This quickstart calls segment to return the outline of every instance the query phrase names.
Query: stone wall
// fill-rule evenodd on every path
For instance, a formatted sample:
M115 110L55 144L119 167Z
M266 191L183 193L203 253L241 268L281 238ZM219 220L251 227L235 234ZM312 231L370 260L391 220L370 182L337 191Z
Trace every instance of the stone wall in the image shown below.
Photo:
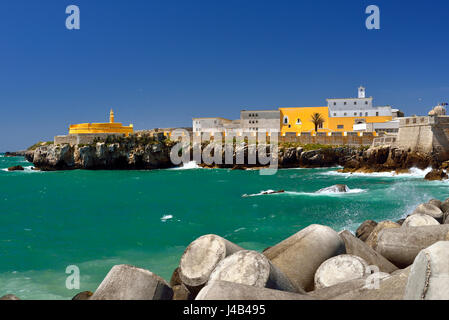
M279 136L279 143L290 143L311 144L318 144L327 145L342 146L346 145L351 146L367 146L372 145L374 138L373 133L363 133L363 135L357 135L357 133L353 134L349 133L346 136L339 132L335 132L330 136L326 135L318 135L314 136L309 134L301 134L300 136L296 136L296 134L292 134L286 133L285 136Z
M98 133L96 134L72 134L60 136L55 136L54 139L54 143L55 145L62 144L68 144L72 146L76 145L85 144L91 144L93 143L95 139L105 139L109 136L124 136L124 134L118 134L102 133Z

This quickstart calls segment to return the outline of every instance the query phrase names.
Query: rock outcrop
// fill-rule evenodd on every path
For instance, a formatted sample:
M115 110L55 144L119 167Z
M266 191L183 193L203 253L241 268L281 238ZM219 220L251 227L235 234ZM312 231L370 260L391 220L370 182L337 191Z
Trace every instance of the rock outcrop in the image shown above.
M429 167L438 168L442 165L435 155L416 152L410 152L401 148L386 146L380 146L378 147L372 147L365 151L353 156L345 162L343 172L364 172L368 173L375 172L387 172L394 171L399 172L404 172L411 168L415 167L421 169L425 169Z

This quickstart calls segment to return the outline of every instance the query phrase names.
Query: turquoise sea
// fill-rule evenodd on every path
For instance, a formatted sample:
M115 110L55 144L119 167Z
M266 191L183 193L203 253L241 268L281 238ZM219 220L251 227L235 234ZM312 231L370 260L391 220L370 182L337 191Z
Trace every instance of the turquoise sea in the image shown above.
M382 220L386 219L397 220L409 213L415 206L432 198L443 200L449 196L449 182L425 182L423 171L415 170L411 174L396 176L391 174L369 175L352 175L336 173L337 168L323 169L298 169L280 170L274 176L261 176L258 171L234 171L223 169L186 169L143 171L80 171L38 172L30 170L31 164L19 157L7 158L0 155L0 294L13 293L23 299L69 299L80 291L89 290L93 292L113 265L125 263L148 269L169 280L186 246L197 237L211 233L218 234L248 249L261 250L282 240L310 224L316 223L330 226L337 230L348 229L353 231L366 219ZM81 287L78 291L65 289L66 269L70 265L78 265L81 275ZM347 194L315 194L318 190L335 184L346 184L352 191ZM19 164L27 168L22 172L6 172L6 168ZM262 190L286 190L286 194L258 195ZM255 196L241 197L245 194Z

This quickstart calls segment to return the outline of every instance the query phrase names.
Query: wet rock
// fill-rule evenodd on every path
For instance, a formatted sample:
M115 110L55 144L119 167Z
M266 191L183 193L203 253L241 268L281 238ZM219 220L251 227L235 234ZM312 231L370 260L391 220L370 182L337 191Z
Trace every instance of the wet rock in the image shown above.
M345 185L340 184L321 189L315 193L321 194L328 193L345 193L350 191L350 189Z
M192 300L195 298L184 284L181 284L179 285L172 286L173 290L173 296L172 300L179 300L183 301L188 300Z
M332 286L344 282L356 279L363 278L366 272L368 265L362 258L352 255L345 254L337 256L325 261L318 269L315 274L315 289L319 289Z
M268 288L292 292L305 293L305 290L297 290L290 280L262 254L254 251L241 250L231 255L220 262L216 267L210 276L209 282L215 280L232 282L264 288Z
M165 280L156 275L148 270L143 269L128 265L115 265L109 272L90 299L91 300L171 300L173 296L173 291Z
M24 168L22 166L18 165L17 166L13 166L8 168L8 171L24 171Z
M90 300L90 299L93 294L91 291L84 291L79 293L72 298L72 300Z
M12 294L8 294L6 295L5 295L1 297L0 296L0 301L3 300L22 300L16 296Z
M426 173L425 179L431 181L441 180L445 180L448 179L448 176L444 170L436 169L433 170L427 174Z
M311 225L285 240L267 249L264 253L272 263L280 269L292 282L299 291L302 288L307 291L312 291L314 286L314 275L319 266L328 259L346 252L344 242L334 230L328 227L319 225Z
M377 225L377 222L376 222L372 220L367 220L361 224L356 231L356 237L360 239L362 241L366 241L371 233Z

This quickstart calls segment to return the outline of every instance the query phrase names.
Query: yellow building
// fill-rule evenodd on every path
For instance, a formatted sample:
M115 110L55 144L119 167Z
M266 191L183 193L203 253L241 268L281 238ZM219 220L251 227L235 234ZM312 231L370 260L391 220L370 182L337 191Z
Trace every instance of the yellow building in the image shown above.
M281 130L282 134L288 133L315 132L315 124L311 121L313 113L320 113L325 122L318 128L319 132L330 132L329 112L327 107L299 107L297 108L279 108L280 112Z
M347 98L341 99L339 98L327 99L327 107L282 108L280 110L281 133L285 136L285 133L298 133L306 132L315 133L315 125L312 119L312 114L319 113L324 121L322 125L318 127L318 132L342 132L365 131L369 123L385 123L393 120L394 116L398 115L399 110L393 109L389 106L373 106L373 97L366 97L366 89L362 86L358 88L358 98Z
M133 123L128 126L123 126L122 123L118 123L114 122L114 113L112 109L110 112L110 119L109 123L87 123L70 125L69 130L69 134L89 134L102 133L121 134L125 134L126 137L133 133Z

